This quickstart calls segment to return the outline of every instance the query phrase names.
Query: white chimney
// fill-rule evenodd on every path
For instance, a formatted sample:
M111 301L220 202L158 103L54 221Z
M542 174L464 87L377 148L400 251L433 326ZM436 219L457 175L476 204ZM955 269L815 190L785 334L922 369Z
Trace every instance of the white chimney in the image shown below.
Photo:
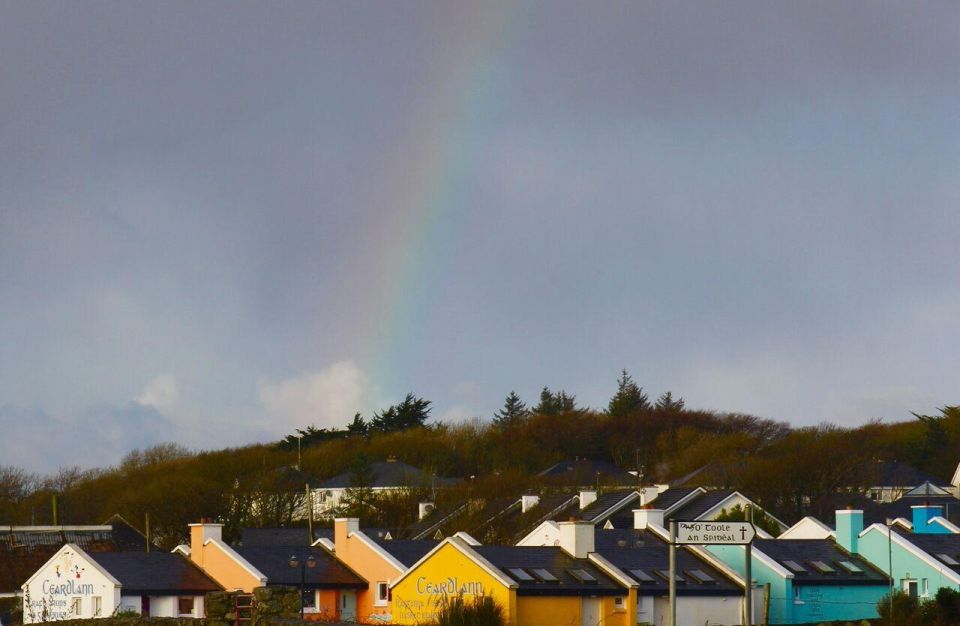
M664 527L664 511L661 509L634 509L634 528L640 530L646 529L650 525L655 525L662 528Z
M590 490L586 491L580 491L579 496L579 507L582 511L584 509L592 503L597 500L597 492L594 490Z
M422 520L433 512L435 508L435 504L432 502L420 502L418 505L418 519Z
M521 512L525 513L539 504L539 496L535 495L523 495L521 498Z
M594 541L595 533L595 527L591 522L581 521L559 522L560 534L560 547L569 554L576 558L586 558L588 554L595 551L595 545Z
M640 498L639 502L641 506L645 506L656 499L660 493L654 485L649 487L643 487L639 488Z

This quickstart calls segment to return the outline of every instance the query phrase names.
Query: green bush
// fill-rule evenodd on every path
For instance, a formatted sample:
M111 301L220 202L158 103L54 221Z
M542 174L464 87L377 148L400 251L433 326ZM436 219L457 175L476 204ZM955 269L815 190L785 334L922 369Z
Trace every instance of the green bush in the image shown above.
M446 597L440 602L435 626L505 626L506 622L502 606L495 602L492 597L484 596L475 596L469 601L461 595Z

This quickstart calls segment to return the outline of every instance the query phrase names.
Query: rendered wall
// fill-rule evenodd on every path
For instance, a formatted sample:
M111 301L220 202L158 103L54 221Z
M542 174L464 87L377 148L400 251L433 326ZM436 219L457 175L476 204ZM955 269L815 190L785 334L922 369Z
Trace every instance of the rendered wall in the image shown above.
M461 594L468 600L479 594L489 597L502 606L510 624L516 624L517 604L516 592L504 585L451 544L446 544L415 569L411 570L392 590L392 612L394 623L411 624L430 622L436 617L439 605L446 596Z
M84 554L68 545L63 548L24 585L23 614L24 623L94 617L94 598L100 598L102 616L111 615L120 601L120 589L111 579L102 574L97 565L89 561ZM73 612L74 598L80 598L80 612Z
M792 578L786 578L755 557L751 561L752 578L761 589L767 584L771 585L769 620L771 624L787 624L794 623L792 611L793 603L793 595ZM707 551L716 556L727 565L743 576L745 572L745 552L743 546L732 546L714 545L706 547ZM754 602L755 608L759 608L758 603Z
M233 551L229 547L214 541L208 541L198 551L195 547L191 552L191 559L212 578L226 590L241 590L247 593L252 593L254 588L261 586L261 582L229 555Z
M579 597L528 597L518 596L517 601L517 607L516 626L580 626L581 612L581 601Z
M886 533L871 527L859 540L859 553L889 576L889 556L888 549L892 550L893 564L893 576L896 589L901 590L901 579L916 579L922 586L922 581L925 577L928 581L930 597L934 596L939 588L944 587L960 591L960 585L947 574L946 566L936 568L894 541L889 547Z
M795 589L799 590L799 602L793 599L792 624L819 623L826 621L855 621L877 618L876 604L887 592L887 588L883 585L845 586L831 586L821 585L809 587L795 583Z
M740 598L678 596L677 601L677 626L701 626L705 624L742 624L742 606ZM669 618L669 598L665 596L655 598L654 605L655 620L653 623L658 625L667 623Z
M393 583L402 573L378 552L365 543L355 534L350 536L339 526L335 526L336 557L357 573L368 582L368 589L356 591L358 621L390 622L392 618L390 602L380 606L376 604L378 580Z

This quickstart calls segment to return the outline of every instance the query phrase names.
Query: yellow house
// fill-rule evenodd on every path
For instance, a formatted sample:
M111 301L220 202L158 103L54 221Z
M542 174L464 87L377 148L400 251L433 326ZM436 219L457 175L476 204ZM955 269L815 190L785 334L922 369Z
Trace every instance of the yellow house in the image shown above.
M439 542L432 540L374 540L360 529L358 518L336 518L334 524L334 541L333 546L335 557L369 582L369 588L357 592L357 621L361 623L383 623L392 621L392 610L390 600L390 585L395 581L414 563L436 546Z
M444 599L462 596L468 601L475 597L488 597L501 606L508 623L514 626L633 626L636 622L637 583L593 551L594 529L590 522L562 522L559 546L532 547L472 545L458 536L447 538L404 573L391 587L394 623L417 624L434 620Z

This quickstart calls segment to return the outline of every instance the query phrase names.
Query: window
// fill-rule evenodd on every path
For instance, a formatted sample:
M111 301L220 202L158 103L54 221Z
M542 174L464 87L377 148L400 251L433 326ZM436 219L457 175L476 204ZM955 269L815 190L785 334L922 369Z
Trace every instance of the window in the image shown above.
M303 607L312 609L316 607L316 594L315 590L310 589L308 590L304 590L302 597Z
M782 562L791 572L796 573L806 573L807 571L805 568L795 561L791 560L786 560Z
M825 574L835 573L837 571L835 569L823 561L816 560L814 561L808 561L809 564L820 573Z
M905 593L911 597L917 598L919 594L918 585L918 581L914 579L901 579L902 589Z
M71 611L74 616L79 616L81 613L81 597L73 597L71 604Z
M93 616L98 617L102 615L102 597L98 596L93 596Z
M630 574L637 580L642 583L652 584L656 584L656 580L644 571L645 570L638 569L629 570Z
M521 582L531 582L535 580L533 576L532 576L521 568L509 568L508 571L512 577Z
M620 611L625 610L625 601L624 597L615 597L615 610Z
M552 573L545 569L541 568L534 568L529 571L532 573L543 582L558 582L558 580Z
M850 573L855 574L863 574L863 569L858 566L851 561L845 560L836 562L844 569Z
M584 569L576 568L571 568L566 571L578 581L582 583L597 583L597 579L591 574Z
M940 554L936 554L936 557L946 564L952 566L960 565L952 556L942 553L938 553Z
M375 606L385 606L391 601L391 593L388 581L378 581L376 584L376 590L377 592L375 602Z
M801 597L801 588L797 586L794 586L794 605L800 605L805 604Z
M927 578L923 578L922 581L922 593L923 597L929 597L929 579Z
M716 580L706 572L700 569L694 569L686 571L687 575L698 583L701 584L711 584L716 583Z
M194 609L194 598L190 596L178 597L178 615L193 615Z

